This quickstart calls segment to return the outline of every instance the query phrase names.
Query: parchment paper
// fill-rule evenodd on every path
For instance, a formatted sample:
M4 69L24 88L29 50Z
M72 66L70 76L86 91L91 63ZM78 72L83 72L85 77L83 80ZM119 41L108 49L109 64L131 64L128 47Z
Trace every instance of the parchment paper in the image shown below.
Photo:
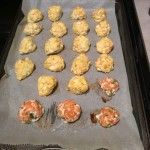
M33 8L39 8L44 13L44 20L38 23L43 24L44 30L34 38L37 45L37 50L31 54L25 55L20 55L18 51L20 43L24 36L23 29L26 23L26 19L25 17L19 25L10 50L5 66L6 75L3 78L0 83L0 142L10 144L58 144L64 148L88 150L104 147L113 150L143 150L143 146L139 135L137 126L133 115L126 71L119 35L115 13L115 2L112 0L81 0L83 1L77 0L72 1L70 0L27 0L23 1L22 9L25 15L26 15L29 10ZM72 45L73 39L77 36L72 33L72 25L74 21L70 17L71 11L76 6L80 6L84 7L87 13L87 21L90 26L90 31L87 36L88 36L91 42L91 46L90 50L87 54L92 64L91 68L85 75L89 83L92 84L98 79L99 80L106 76L114 77L119 81L120 89L112 99L112 100L106 103L102 102L100 96L96 94L94 90L90 89L88 93L81 95L76 95L72 94L66 90L68 82L73 75L70 70L72 61L78 54L72 50ZM58 103L67 99L72 99L78 103L81 107L83 112L80 120L73 124L70 125L62 123L57 117L53 127L42 128L38 127L36 123L32 124L33 125L20 124L17 118L18 107L27 99L36 99L44 104L46 111L54 102ZM58 73L51 72L43 68L43 63L47 57L44 51L44 45L47 39L52 36L49 32L52 22L47 17L48 8L52 5L61 5L63 10L63 15L61 19L68 27L68 34L62 38L66 49L59 54L63 57L66 63L66 67L62 72ZM108 74L97 72L95 68L95 62L99 55L96 50L95 45L100 38L98 38L94 31L96 24L91 17L92 11L100 7L104 7L107 11L107 17L111 27L111 32L109 36L114 41L114 49L110 54L114 59L115 64L114 66L114 70ZM91 124L89 113L96 109L100 109L108 105L113 106L120 112L120 121L117 125L107 129L102 127L98 124ZM53 75L58 79L59 85L55 92L51 95L45 98L38 96L37 83L39 76L44 75ZM36 68L32 75L21 81L17 81L14 70L14 65L17 59L28 57L35 63Z

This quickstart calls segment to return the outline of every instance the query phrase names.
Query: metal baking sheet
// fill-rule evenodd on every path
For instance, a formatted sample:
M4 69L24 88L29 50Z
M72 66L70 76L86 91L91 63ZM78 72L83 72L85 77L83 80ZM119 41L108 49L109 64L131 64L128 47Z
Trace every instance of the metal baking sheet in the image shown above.
M139 135L137 126L133 115L126 71L123 55L124 50L121 47L117 24L115 13L115 2L109 0L101 1L95 0L91 2L90 0L83 1L75 0L77 1L59 0L52 1L44 0L43 1L37 0L24 0L23 2L22 9L25 15L26 15L29 10L33 8L38 8L43 11L44 16L44 20L39 23L43 25L44 29L41 33L34 38L38 48L35 52L27 55L19 55L18 51L20 43L24 36L23 31L22 33L24 27L27 22L25 17L19 25L10 50L5 66L6 75L3 78L0 83L0 93L1 97L0 114L0 132L1 134L0 139L1 143L14 144L57 144L63 147L71 149L96 149L102 147L114 150L120 150L131 149L142 150L143 146ZM73 39L77 36L72 33L72 25L74 21L70 19L70 15L73 8L80 5L85 9L88 16L87 21L90 26L90 31L87 36L88 36L91 42L91 46L90 50L87 54L92 64L91 68L85 75L90 85L92 85L97 79L99 80L106 76L114 77L119 81L120 89L110 102L103 103L99 95L96 94L94 90L90 89L88 93L81 95L75 95L65 90L69 80L73 75L70 70L72 61L78 54L72 51L72 45ZM46 128L40 127L37 123L29 125L20 124L17 118L17 112L20 105L27 99L36 99L43 103L46 110L51 107L54 102L58 103L66 99L72 99L80 105L83 113L79 121L71 125L63 124L57 117L53 127L47 126ZM66 69L59 73L50 72L44 69L43 63L47 57L44 51L44 45L47 39L52 36L49 32L52 22L47 17L48 8L52 5L61 5L63 10L63 15L61 19L68 27L68 34L62 38L61 38L65 45L65 50L58 54L63 57L66 63ZM113 41L115 46L113 51L109 54L114 58L115 63L114 70L108 74L97 72L94 64L99 55L96 51L95 46L96 43L99 39L94 31L96 24L91 18L91 14L93 10L100 7L104 7L107 11L108 22L110 23L111 28L111 32L109 36ZM98 124L92 124L89 115L93 110L107 106L107 105L116 107L120 113L120 122L114 127L107 129L103 128ZM38 96L37 83L39 76L44 75L53 75L58 79L59 85L54 93L46 98ZM24 58L29 57L36 64L36 69L31 76L21 81L18 81L15 76L14 67L15 62L20 58Z

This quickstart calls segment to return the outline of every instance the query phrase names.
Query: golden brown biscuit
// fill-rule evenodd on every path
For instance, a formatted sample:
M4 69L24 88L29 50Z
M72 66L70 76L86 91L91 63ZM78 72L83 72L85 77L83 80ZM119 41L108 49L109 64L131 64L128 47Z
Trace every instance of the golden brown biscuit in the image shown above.
M47 96L51 94L56 86L57 86L57 79L55 77L51 76L42 75L44 76L40 76L38 80L38 91L40 96Z
M96 43L96 47L98 52L101 53L106 54L111 53L109 52L113 49L114 45L112 41L112 40L107 37L103 37L101 40Z
M92 14L92 18L93 18L95 22L100 22L106 19L107 18L106 14L106 10L103 8L99 8L101 9L94 10Z
M48 14L48 18L52 21L57 21L61 18L62 14L62 10L61 6L51 6L50 8L49 6Z
M107 54L101 54L100 56L95 63L95 68L96 66L97 71L101 71L107 73L113 70L114 68L114 61L112 57Z
M86 18L87 16L85 10L81 7L78 6L74 8L71 15L71 18L77 20L81 20Z
M78 36L74 39L73 44L73 50L79 53L84 53L88 51L90 47L91 44L89 39L86 37L81 35L79 36Z
M33 9L31 9L28 13L27 18L27 22L30 23L34 23L39 21L43 19L43 15L41 11L39 9L35 8Z
M56 21L58 22L53 22L52 24L52 28L50 29L50 33L54 35L56 37L63 37L66 33L67 35L67 29L66 25L62 22L60 22Z
M67 88L68 90L69 91L70 91L75 94L82 94L88 91L89 87L88 83L85 77L83 76L73 76L70 80Z
M110 32L110 26L108 22L106 21L101 21L97 26L96 24L95 30L96 34L101 37L107 36Z
M32 38L30 37L25 37L21 42L19 49L19 53L22 54L27 54L32 52L36 50L36 46Z
M52 37L46 41L45 46L45 52L47 55L51 54L55 54L61 52L62 51L64 46L63 43L59 38L55 37Z
M44 63L44 68L45 68L51 71L55 72L59 72L63 70L65 66L65 63L62 57L58 55L52 55L48 57Z
M24 79L32 74L32 73L34 69L34 63L28 58L22 58L24 59L19 59L15 64L15 71L17 79L20 80Z
M87 22L84 20L80 21L78 21L73 23L73 32L78 35L86 35L87 34L89 30L89 26Z
M38 34L42 31L43 28L40 24L36 23L30 23L26 24L26 25L23 32L24 32L25 35L34 36Z
M80 54L80 55L76 57L73 61L71 68L71 71L76 75L81 75L88 71L90 67L91 64L89 59L88 58L85 54Z

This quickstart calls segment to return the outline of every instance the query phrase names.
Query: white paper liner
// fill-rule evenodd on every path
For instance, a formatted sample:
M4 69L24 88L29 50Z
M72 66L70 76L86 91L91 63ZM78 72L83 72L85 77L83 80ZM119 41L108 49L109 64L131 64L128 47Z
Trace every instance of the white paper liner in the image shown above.
M27 22L25 17L18 26L5 66L5 70L8 76L2 79L0 83L0 96L1 94L0 103L0 139L1 143L14 144L57 144L65 148L74 149L90 149L88 150L104 147L113 150L143 150L143 146L139 135L137 126L132 112L132 108L125 65L123 54L120 41L115 13L115 2L112 0L81 0L83 1L77 0L72 1L70 0L23 0L22 10L26 16L28 11L33 8L38 8L44 13L44 20L39 23L45 28L42 32L34 38L37 47L36 51L27 55L20 55L18 51L20 43L24 36L23 29ZM86 10L88 18L86 19L90 26L90 31L87 36L91 42L91 46L90 51L86 54L89 58L92 64L90 70L85 75L90 85L106 76L113 77L117 79L120 85L120 89L112 99L111 101L104 103L94 90L90 89L88 93L81 95L76 95L72 94L66 90L68 82L73 75L70 70L72 61L78 54L72 50L73 39L77 36L72 31L72 25L74 21L70 17L72 9L77 6L81 6ZM64 124L60 119L56 118L53 127L39 128L36 123L31 125L20 124L17 118L17 111L22 102L29 99L37 99L40 103L44 104L46 111L55 101L57 105L61 101L68 99L72 99L80 105L82 109L82 115L79 121L73 124ZM51 27L52 22L48 19L47 14L48 8L52 5L61 5L63 10L63 15L60 21L62 21L68 26L68 34L61 38L65 46L65 50L58 54L63 57L66 63L66 67L62 72L58 73L51 72L43 68L43 63L47 57L44 51L44 43L52 36L49 31ZM95 71L95 62L99 56L96 50L95 45L99 38L94 31L96 24L91 17L92 11L100 7L104 7L107 11L107 19L111 27L111 32L109 36L114 43L114 49L110 54L114 59L115 64L114 67L114 71L107 74ZM116 125L107 129L102 127L98 124L92 124L90 120L90 112L96 109L100 109L108 105L116 108L120 113L120 122ZM54 93L46 98L38 96L37 83L38 78L43 74L48 75L52 75L56 77L59 83L58 87ZM36 64L36 70L27 78L21 81L17 80L14 70L14 65L17 59L28 57Z

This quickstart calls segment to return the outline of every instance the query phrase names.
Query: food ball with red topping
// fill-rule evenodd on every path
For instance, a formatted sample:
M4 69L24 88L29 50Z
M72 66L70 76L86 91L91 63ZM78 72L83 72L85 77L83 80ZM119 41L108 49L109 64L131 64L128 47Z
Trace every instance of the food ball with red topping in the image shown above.
M24 102L20 107L18 113L18 118L21 123L30 123L35 122L41 118L44 113L44 109L43 105L42 105L36 100L28 100Z
M57 109L58 115L64 122L65 123L70 123L74 122L78 120L81 114L81 109L79 105L73 101L71 100L66 100L64 101L59 104Z
M107 106L101 109L99 114L97 115L96 116L97 119L101 126L105 128L108 128L112 126L117 124L119 122L120 118L119 112L113 107Z
M110 96L110 97L115 95L119 88L119 84L117 80L109 77L107 77L103 79L99 82L101 88L106 95Z

